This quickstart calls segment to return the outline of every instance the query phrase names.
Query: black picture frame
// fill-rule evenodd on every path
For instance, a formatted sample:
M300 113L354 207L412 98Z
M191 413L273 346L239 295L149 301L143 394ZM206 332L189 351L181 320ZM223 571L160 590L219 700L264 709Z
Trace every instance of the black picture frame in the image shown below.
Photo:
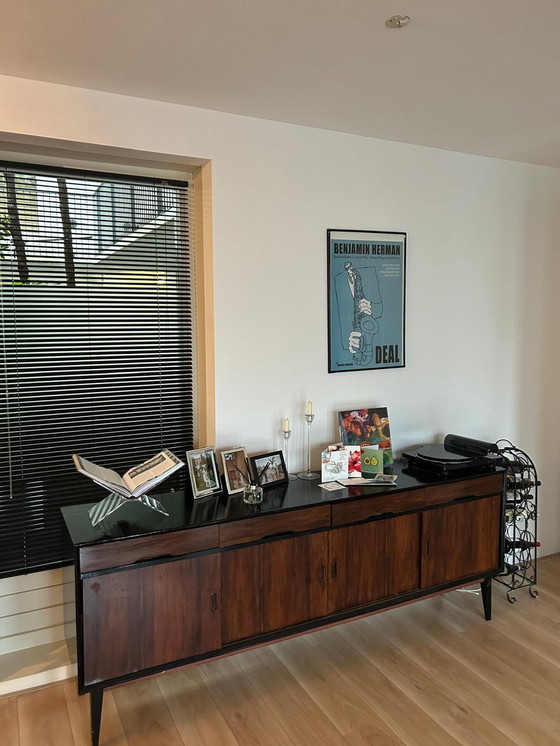
M288 475L282 451L275 451L266 453L254 455L250 457L251 470L254 481L259 483L265 489L274 485L284 484L288 482ZM268 468L263 472L264 466L269 463Z
M328 352L328 372L332 373L405 367L406 271L407 234L403 232L348 229L327 229Z

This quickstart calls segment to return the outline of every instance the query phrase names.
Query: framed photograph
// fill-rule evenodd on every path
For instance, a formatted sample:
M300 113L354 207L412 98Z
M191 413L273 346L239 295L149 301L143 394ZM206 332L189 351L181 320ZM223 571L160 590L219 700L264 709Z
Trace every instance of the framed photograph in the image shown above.
M249 457L254 480L264 487L280 484L288 481L288 476L282 452L278 451Z
M221 456L226 487L228 494L235 494L243 491L244 487L250 482L250 478L247 453L245 447L241 446L230 450L222 451Z
M406 233L328 229L327 234L328 297L328 373L405 367L405 287Z
M206 496L221 491L221 486L213 446L195 450L186 452L186 459L194 498Z

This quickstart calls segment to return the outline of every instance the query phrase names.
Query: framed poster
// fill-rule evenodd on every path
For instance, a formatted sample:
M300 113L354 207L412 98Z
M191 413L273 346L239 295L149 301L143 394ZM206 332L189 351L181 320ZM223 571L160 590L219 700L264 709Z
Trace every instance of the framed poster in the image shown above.
M328 283L328 373L403 367L405 363L405 283L406 233L329 229L327 233Z

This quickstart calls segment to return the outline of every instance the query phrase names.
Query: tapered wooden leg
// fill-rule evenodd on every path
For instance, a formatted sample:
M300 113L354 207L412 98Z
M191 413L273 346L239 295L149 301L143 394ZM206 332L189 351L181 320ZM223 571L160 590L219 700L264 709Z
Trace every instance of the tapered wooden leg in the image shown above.
M481 589L483 605L485 620L491 620L492 592L492 578L485 578L481 583Z
M100 727L101 719L104 689L100 688L92 691L90 694L91 730L92 746L99 746Z

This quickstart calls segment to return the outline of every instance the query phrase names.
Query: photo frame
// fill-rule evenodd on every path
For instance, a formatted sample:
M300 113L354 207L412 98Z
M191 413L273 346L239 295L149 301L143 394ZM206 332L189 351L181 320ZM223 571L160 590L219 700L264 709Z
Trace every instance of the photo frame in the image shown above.
M327 229L328 317L328 373L405 367L406 232Z
M246 449L243 445L239 447L227 450L221 452L221 456L225 483L228 494L232 495L243 491L245 486L250 482L249 464Z
M267 453L255 455L250 457L251 469L254 481L258 482L263 488L288 482L288 475L282 451L275 451Z
M222 490L213 446L203 448L189 451L186 452L186 459L194 498L204 497L221 491Z

